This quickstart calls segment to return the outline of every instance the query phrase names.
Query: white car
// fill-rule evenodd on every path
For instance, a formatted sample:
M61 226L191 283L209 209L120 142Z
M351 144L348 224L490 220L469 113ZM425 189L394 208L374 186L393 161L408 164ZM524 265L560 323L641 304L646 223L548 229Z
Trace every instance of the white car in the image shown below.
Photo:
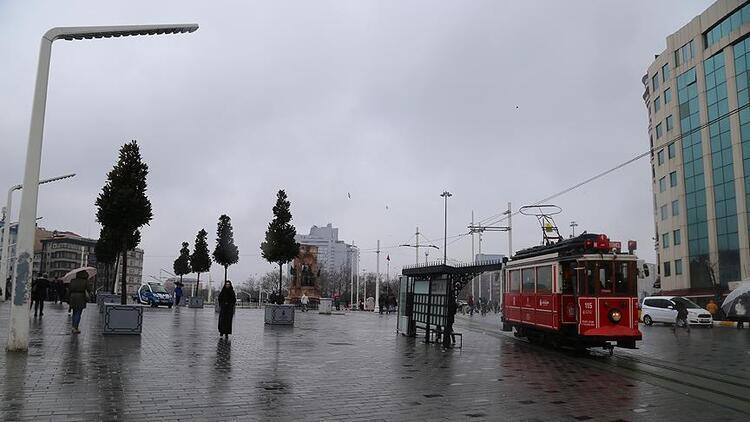
M641 319L645 325L651 325L656 322L670 324L674 324L677 316L676 303L681 302L685 304L688 312L687 322L691 325L700 325L713 326L712 316L709 312L693 302L689 299L683 297L669 296L653 296L644 298L641 307Z

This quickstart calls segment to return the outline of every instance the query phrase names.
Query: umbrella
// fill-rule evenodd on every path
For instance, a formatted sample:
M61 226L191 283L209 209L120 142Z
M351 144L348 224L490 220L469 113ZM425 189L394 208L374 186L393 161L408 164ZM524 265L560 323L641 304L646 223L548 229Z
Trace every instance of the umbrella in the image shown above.
M76 278L77 273L81 271L85 271L87 273L87 277L90 278L96 275L97 271L94 267L82 267L81 268L75 269L69 272L62 277L62 281L67 284L71 282L72 279Z
M737 299L744 294L750 295L750 280L745 280L726 297L721 307L725 314L725 315L730 316L733 312L732 307ZM750 303L744 305L747 307Z

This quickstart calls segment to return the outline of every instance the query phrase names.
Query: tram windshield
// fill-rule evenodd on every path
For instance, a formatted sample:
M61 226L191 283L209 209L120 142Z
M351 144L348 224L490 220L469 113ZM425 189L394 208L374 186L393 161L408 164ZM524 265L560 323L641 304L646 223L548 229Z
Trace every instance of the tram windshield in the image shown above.
M613 260L602 260L600 261L587 261L581 262L581 278L578 292L581 295L596 296L631 296L635 294L636 286L634 262L625 262Z

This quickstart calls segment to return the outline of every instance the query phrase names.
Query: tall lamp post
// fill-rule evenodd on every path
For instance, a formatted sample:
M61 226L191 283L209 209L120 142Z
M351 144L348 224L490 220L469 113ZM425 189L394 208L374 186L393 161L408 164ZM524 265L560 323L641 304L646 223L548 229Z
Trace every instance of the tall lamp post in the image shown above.
M15 281L13 285L13 300L9 325L7 351L28 351L29 311L27 301L27 287L30 282L33 253L35 225L38 195L38 187L41 159L45 112L52 43L57 40L75 40L129 36L191 33L198 29L198 24L167 24L159 25L95 26L91 27L60 27L52 28L44 34L41 40L26 159L23 183L24 189L22 195L19 222L17 263L15 269Z
M444 215L444 258L443 265L447 265L447 202L448 198L452 196L451 192L445 191L440 195L445 200Z
M8 268L10 249L10 233L13 192L22 189L22 185L15 185L10 187L7 194L5 219L3 229L2 252L2 256L0 260L0 282L4 288L4 283L8 276ZM37 183L40 185L45 184L65 179L74 177L76 173L72 173L61 176L42 180ZM0 301L5 301L5 295L1 295Z

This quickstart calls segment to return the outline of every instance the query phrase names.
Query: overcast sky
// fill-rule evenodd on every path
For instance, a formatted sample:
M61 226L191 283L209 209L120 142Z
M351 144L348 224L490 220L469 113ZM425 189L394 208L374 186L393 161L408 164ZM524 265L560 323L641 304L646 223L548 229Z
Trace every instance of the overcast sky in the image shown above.
M197 230L207 229L213 249L217 219L222 212L231 215L241 259L228 273L236 282L274 268L260 257L259 250L278 188L288 192L298 233L308 233L311 225L335 224L342 239L362 247L362 268L374 271L376 240L385 246L380 267L385 272L385 254L391 257L391 275L415 260L414 249L391 247L411 240L417 225L432 242L443 245L443 190L449 189L448 236L464 233L474 211L477 221L502 212L509 200L516 210L648 150L647 120L641 78L654 56L665 49L665 39L712 3L705 0L642 1L295 1L211 2L200 1L38 2L4 0L0 2L0 189L22 181L40 36L52 26L159 23L199 23L199 31L187 35L56 42L53 48L41 177L77 172L77 178L41 187L38 211L43 227L98 237L94 202L123 142L137 139L150 169L148 183L155 219L143 230L144 274L158 276L160 267L170 270L183 240L193 244ZM652 201L648 158L552 201L563 209L556 222L567 237L571 219L579 223L577 231L603 232L618 240L637 239L641 257L654 261ZM516 216L513 221L515 250L540 243L541 233L533 217ZM470 260L471 236L449 239L449 259ZM507 253L506 233L488 233L482 248L487 253ZM221 279L223 270L214 264L212 278Z

